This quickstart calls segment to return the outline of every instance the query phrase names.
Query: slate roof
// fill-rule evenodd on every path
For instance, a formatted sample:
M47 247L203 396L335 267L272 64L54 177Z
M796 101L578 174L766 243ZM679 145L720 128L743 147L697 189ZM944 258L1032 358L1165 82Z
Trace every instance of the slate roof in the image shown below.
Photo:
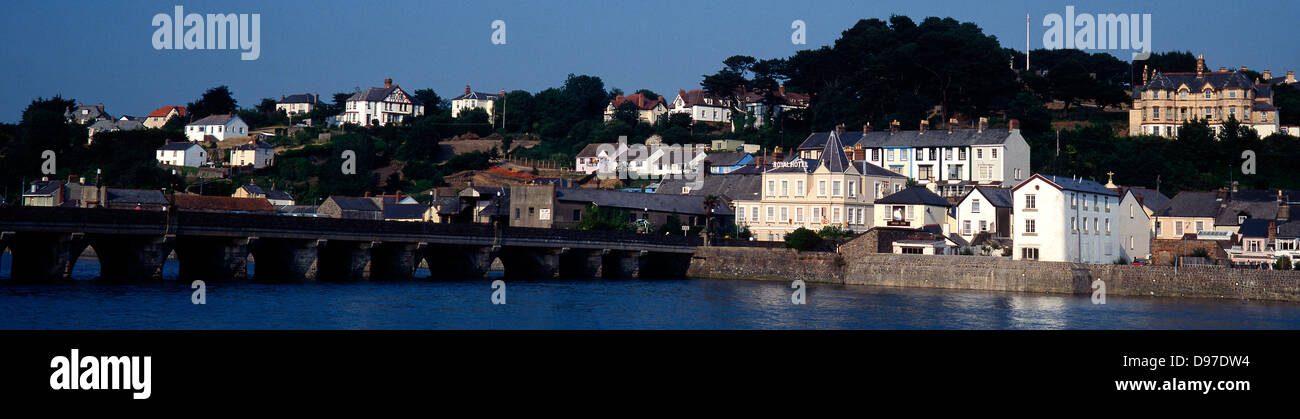
M393 91L401 89L395 84L390 87L373 87L366 90L357 92L348 98L347 101L383 102L391 95ZM413 105L424 105L419 99L414 96L407 94L407 98Z
M484 100L490 100L500 98L502 95L499 93L488 93L472 91L456 97L450 100L463 100L467 99Z
M746 158L750 156L748 153L738 152L709 152L703 160L715 166L732 166L738 164Z
M1157 213L1168 205L1170 198L1153 189L1140 187L1125 187L1120 190L1127 189L1133 191L1142 205Z
M274 147L264 141L260 139L250 140L250 142L234 147L232 149L241 150L246 150L269 149L274 149Z
M1215 90L1221 90L1227 88L1235 88L1248 89L1256 87L1252 81L1243 73L1239 71L1231 72L1206 72L1203 77L1199 77L1193 72L1163 73L1157 72L1146 84L1134 89L1134 98L1140 97L1141 92L1148 90L1175 90L1185 84L1193 92L1199 92L1207 83Z
M760 174L737 174L733 173L706 175L701 186L690 190L686 195L704 196L713 195L725 198L730 201L741 200L759 200L762 188L762 178ZM656 190L655 195L682 195L682 188L686 186L688 182L683 179L664 179Z
M1261 201L1230 199L1226 206L1222 207L1215 219L1215 225L1222 225L1229 226L1238 224L1238 216L1244 215L1251 219L1265 219L1270 220L1276 218L1279 206L1276 200Z
M1184 191L1179 193L1169 201L1167 205L1158 214L1162 216L1179 217L1216 217L1219 211L1219 202L1216 201L1217 196L1217 192L1211 191Z
M837 173L845 172L850 166L844 152L844 147L837 132L830 132L824 144L824 147L819 159L821 164L827 168L830 172Z
M352 197L332 196L327 199L333 200L340 209L352 211L381 211L380 207L371 199L363 197Z
M857 161L853 162L853 165L858 168L861 173L865 175L871 176L888 177L905 178L907 177L892 171L875 165L867 161L863 160L864 161Z
M969 194L975 191L979 191L989 205L996 207L1009 208L1013 206L1011 191L1009 188L1004 188L985 186L976 186Z
M1242 237L1252 237L1256 238L1267 237L1269 233L1269 224L1275 221L1274 220L1268 219L1249 219L1244 222L1241 225L1238 232Z
M1288 221L1282 222L1277 226L1279 230L1277 234L1278 237L1300 237L1300 220L1292 220Z
M384 206L383 211L384 219L401 219L405 220L414 219L422 219L425 212L429 207L422 204L390 204Z
M1004 144L1012 135L1009 130L987 128L982 131L971 127L970 129L955 129L950 133L946 130L931 129L924 131L901 131L892 134L888 131L872 131L864 135L860 130L847 130L838 136L841 143L845 146L852 147L860 144L863 148L906 147L951 147ZM833 131L813 132L796 150L813 150L822 149Z
M174 150L186 150L192 147L202 147L198 144L193 142L186 142L172 142L166 143L157 150L169 151Z
M653 194L637 192L628 192L600 189L556 189L556 201L592 203L604 207L608 207L639 210L646 209L659 212L674 212L679 214L698 215L704 215L703 201L705 196L689 195ZM714 215L729 215L733 212L724 204L714 208Z
M269 199L284 200L293 200L293 196L282 190L266 190L256 185L245 185L240 188L251 194L258 195L262 195Z
M165 205L170 203L165 196L160 190L130 189L108 188L105 193L108 203L116 203L131 204L135 203L144 204L152 204ZM177 195L181 197L186 195Z
M603 144L610 144L615 150L619 149L616 143L593 143L585 146L576 156L578 158L593 158L598 156L599 147ZM615 157L611 155L610 157Z
M1095 181L1084 179L1070 177L1040 174L1035 174L1034 176L1040 177L1054 184L1063 190L1067 190L1088 193L1093 193L1103 195L1118 196L1116 192ZM1026 184L1028 180L1020 184Z
M202 118L187 125L225 125L229 123L234 119L240 118L238 116L227 114L215 114Z
M728 99L705 93L702 89L694 89L690 91L679 90L679 96L683 101L683 107L687 108L695 106L704 106L724 108L729 106L725 104ZM713 104L705 104L705 98L712 99Z
M913 186L874 201L878 204L921 205L925 205L949 207L953 206L948 201L922 186Z
M284 97L281 101L276 102L281 104L304 103L309 103L307 104L315 103L315 96L311 94L295 94Z

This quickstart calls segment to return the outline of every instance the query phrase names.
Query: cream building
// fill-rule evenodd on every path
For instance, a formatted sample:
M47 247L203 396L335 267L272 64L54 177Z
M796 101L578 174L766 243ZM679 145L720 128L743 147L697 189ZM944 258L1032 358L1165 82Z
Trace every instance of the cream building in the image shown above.
M1205 120L1217 134L1226 120L1233 119L1253 128L1262 138L1279 131L1278 111L1273 102L1272 85L1261 81L1252 81L1244 72L1246 68L1230 72L1223 68L1216 72L1207 72L1203 55L1198 57L1196 73L1149 73L1144 69L1142 84L1134 90L1133 107L1129 112L1130 135L1156 135L1176 138L1180 126L1186 121Z
M496 100L503 98L505 93L504 88L499 94L490 93L476 92L471 90L470 86L466 85L464 94L456 97L451 100L451 117L456 118L461 112L479 108L483 109L489 117L489 122L494 122L494 115L493 111Z
M734 200L737 227L747 227L758 241L782 241L785 235L801 227L816 230L829 226L836 226L861 233L874 225L873 205L877 199L904 188L907 178L865 162L847 160L838 134L832 132L818 160L797 158L786 162L779 162L762 174L762 193L759 200Z

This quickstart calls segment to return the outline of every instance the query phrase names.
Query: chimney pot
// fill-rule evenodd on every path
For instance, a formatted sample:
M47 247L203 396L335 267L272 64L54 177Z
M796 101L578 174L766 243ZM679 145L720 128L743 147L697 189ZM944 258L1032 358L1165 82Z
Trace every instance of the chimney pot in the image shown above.
M978 133L982 133L988 126L988 118L986 117L980 117L978 121L978 125L977 130Z
M1227 72L1227 68L1224 66L1222 66L1218 68L1218 72Z
M898 120L893 120L891 123L890 131L891 135L898 132L900 128L900 124Z
M1018 131L1020 128L1020 121L1014 118L1009 120L1009 130L1014 131Z
M921 120L919 126L919 130L923 135L927 129L929 125L929 121L927 120Z
M1262 77L1267 81L1273 78L1272 75L1271 70L1264 70L1262 73Z
M385 88L389 88L392 87L392 80L391 78L387 78L384 80L384 84Z
M870 133L871 128L870 125L870 121L862 126L862 132L864 135Z
M1244 72L1248 71L1248 67L1246 66L1241 66L1239 70L1239 71Z

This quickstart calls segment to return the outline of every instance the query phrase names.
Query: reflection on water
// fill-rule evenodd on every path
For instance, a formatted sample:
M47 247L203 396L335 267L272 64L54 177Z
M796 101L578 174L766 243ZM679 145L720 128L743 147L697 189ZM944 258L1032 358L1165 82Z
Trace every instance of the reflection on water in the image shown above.
M0 329L684 329L1267 329L1300 329L1300 304L1219 300L1110 296L1105 305L1093 305L1087 295L1080 296L808 284L806 305L792 305L790 282L699 280L624 280L558 279L508 282L506 305L492 305L490 281L431 281L267 284L254 282L207 283L207 305L191 305L189 284L176 281L175 261L164 266L164 281L123 285L94 283L99 268L93 259L82 259L75 270L76 281L46 285L21 285L0 281ZM0 275L9 275L10 255L0 258ZM429 277L428 269L421 269L417 276Z

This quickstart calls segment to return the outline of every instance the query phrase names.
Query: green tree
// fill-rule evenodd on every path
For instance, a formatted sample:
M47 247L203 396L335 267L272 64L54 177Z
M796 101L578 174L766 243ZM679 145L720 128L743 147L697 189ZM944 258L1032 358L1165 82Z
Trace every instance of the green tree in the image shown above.
M814 249L820 243L821 239L815 231L801 227L785 235L784 240L786 247L795 249L801 251L806 251Z
M194 102L189 103L186 107L189 115L195 120L211 115L234 113L238 109L237 102L233 97L228 87L224 85L206 90L199 99Z

